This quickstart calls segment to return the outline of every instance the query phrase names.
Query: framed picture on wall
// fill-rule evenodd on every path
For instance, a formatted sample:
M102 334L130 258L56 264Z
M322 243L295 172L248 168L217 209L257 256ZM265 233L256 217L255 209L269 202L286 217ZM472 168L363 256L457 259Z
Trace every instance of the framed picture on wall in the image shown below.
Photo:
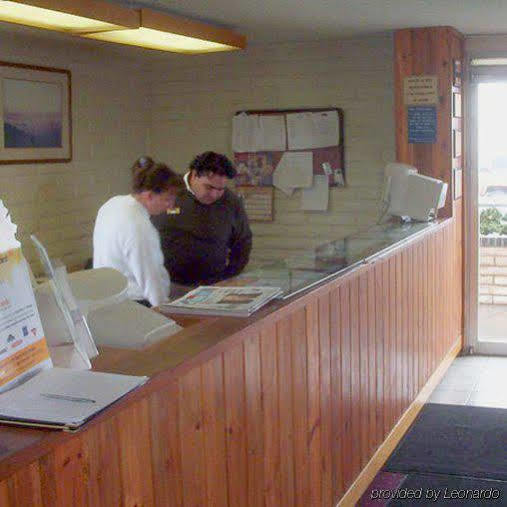
M72 158L71 108L71 74L68 70L0 62L0 164L67 162Z

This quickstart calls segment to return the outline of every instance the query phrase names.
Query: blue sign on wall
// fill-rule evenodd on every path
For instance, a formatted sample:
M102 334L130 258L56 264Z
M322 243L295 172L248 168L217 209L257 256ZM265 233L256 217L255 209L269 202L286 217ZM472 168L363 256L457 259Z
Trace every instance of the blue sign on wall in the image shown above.
M408 106L407 119L408 117L408 143L436 143L437 117L436 106Z

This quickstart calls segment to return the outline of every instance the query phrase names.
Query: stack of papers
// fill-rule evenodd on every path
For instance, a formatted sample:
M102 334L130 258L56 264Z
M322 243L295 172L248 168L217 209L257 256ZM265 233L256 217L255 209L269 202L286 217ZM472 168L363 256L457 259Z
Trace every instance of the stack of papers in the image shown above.
M282 294L282 289L279 287L256 287L252 286L232 287L201 286L185 295L181 298L166 304L161 305L161 308L174 313L232 316L247 317L271 300Z
M0 394L0 422L8 424L16 424L64 429L76 429L93 416L133 389L146 382L147 377L141 377L57 368L50 368L42 371L21 385L6 392Z

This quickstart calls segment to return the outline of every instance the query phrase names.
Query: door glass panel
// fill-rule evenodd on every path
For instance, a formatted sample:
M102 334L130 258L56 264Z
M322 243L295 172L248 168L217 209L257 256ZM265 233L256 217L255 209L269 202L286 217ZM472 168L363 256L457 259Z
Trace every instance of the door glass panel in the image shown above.
M478 209L480 226L479 239L479 295L478 334L479 342L507 343L507 127L507 81L479 83L478 88Z

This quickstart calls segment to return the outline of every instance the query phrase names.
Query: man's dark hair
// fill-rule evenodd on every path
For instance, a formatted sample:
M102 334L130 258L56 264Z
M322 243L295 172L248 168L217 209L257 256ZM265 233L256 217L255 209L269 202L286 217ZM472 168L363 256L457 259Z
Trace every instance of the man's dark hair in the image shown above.
M236 176L237 172L230 160L224 155L210 151L208 151L196 156L188 167L195 172L199 177L208 173L212 173L221 176L225 176L230 179L234 178Z
M184 182L182 177L176 173L169 167L165 164L155 162L151 157L143 156L138 159L132 167L133 178L132 187L133 193L139 193L143 191L149 190L155 193L161 193L173 188L179 189L184 187Z

